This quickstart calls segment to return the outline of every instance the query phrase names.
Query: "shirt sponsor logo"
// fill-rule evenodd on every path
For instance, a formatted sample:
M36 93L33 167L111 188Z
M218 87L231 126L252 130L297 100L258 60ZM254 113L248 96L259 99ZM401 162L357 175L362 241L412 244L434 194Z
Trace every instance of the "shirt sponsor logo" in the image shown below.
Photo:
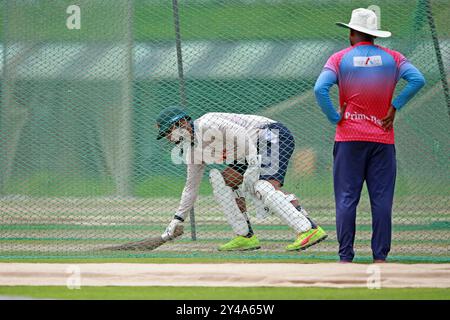
M377 56L357 56L353 57L353 63L354 67L372 67L381 66L383 65L381 56L379 55L375 55Z
M382 126L382 121L376 117L372 115L367 115L354 112L353 113L347 112L346 111L344 117L345 119L358 120L364 120L372 122L378 125L378 126Z

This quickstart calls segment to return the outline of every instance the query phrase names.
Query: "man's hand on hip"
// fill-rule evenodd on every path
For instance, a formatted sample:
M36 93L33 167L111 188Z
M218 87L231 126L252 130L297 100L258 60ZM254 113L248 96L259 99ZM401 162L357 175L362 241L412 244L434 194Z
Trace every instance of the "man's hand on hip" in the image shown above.
M383 129L387 131L391 129L392 129L394 122L396 111L396 109L391 105L388 111L386 116L382 119L381 120Z
M338 123L342 122L345 116L345 112L347 107L347 103L345 101L342 106L339 107L339 111L338 112L340 116L340 121L339 119Z

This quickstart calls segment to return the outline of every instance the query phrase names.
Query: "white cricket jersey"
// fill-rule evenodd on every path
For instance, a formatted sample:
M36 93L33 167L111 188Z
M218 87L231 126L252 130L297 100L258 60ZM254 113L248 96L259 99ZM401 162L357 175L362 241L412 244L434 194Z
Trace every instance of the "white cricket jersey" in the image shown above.
M275 122L275 121L265 117L253 115L226 113L208 113L194 121L194 128L195 144L199 146L193 154L196 159L199 157L206 160L205 156L202 152L209 154L209 151L216 155L221 155L221 163L231 163L232 160L245 161L246 156L250 154L257 154L257 139L261 128ZM191 161L187 160L187 176L179 207L176 214L184 219L193 206L198 195L198 190L208 161ZM214 137L213 141L210 140L213 135ZM229 139L230 136L237 138ZM226 144L230 142L234 144ZM216 149L220 146L220 150Z

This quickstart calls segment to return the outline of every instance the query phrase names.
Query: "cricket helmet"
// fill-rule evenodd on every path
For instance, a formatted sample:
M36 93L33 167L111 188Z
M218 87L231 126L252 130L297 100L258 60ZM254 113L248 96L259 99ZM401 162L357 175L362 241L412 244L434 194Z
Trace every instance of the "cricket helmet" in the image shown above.
M158 114L156 122L157 126L159 130L158 134L157 139L158 140L166 136L171 127L176 123L182 119L186 119L190 120L191 118L181 107L175 106L171 106L164 109Z

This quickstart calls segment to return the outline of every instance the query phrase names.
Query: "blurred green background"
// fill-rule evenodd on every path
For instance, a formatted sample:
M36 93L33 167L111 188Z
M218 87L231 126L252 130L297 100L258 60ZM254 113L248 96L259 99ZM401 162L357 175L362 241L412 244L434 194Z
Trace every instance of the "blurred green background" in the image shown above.
M88 249L76 242L56 248L60 241L68 243L75 238L64 231L78 224L90 227L101 224L112 230L122 224L143 225L156 232L163 227L176 209L179 196L184 185L185 167L171 163L169 143L156 141L155 116L163 107L180 103L180 83L178 78L172 1L80 0L81 26L80 30L68 30L66 21L70 14L65 11L72 1L26 0L3 0L0 20L1 50L0 175L2 251L12 255L34 255L27 240L46 239L56 247L44 246L38 255L54 253L71 255ZM337 21L347 22L354 7L380 6L382 28L392 31L393 38L376 42L404 53L425 75L428 84L414 100L399 113L396 126L398 169L395 209L400 229L404 231L394 252L410 256L445 257L450 243L449 194L449 123L448 110L440 81L442 74L437 62L424 0L389 1L193 0L179 2L181 38L185 75L186 108L194 118L211 111L261 114L285 123L296 136L296 152L290 166L286 187L297 194L308 209L322 218L329 232L333 233L332 150L334 130L316 105L312 90L315 81L328 57L348 45L348 30L334 26ZM211 189L206 178L202 184L196 213L203 225L199 225L199 237L212 242L219 241L222 236L215 237L208 230L209 223L225 234L229 231L218 208L211 206ZM430 1L447 79L450 57L450 35L447 25L450 9L449 1ZM370 206L365 196L361 204L361 222L367 233L358 240L367 251L370 227ZM102 242L139 238L147 233L132 232L133 227L115 235L104 236ZM61 229L37 235L28 234L29 226L45 226L56 220ZM414 252L422 240L440 243L427 252L426 247ZM291 234L272 235L268 232L267 239L274 242L290 239ZM91 243L95 247L94 235L80 233L76 239ZM120 202L122 198L131 198L134 203L123 212ZM103 205L115 215L123 215L117 221L102 210ZM85 214L88 218L66 218L67 215ZM332 241L323 253L335 252ZM412 225L421 226L415 234L408 228ZM267 224L276 226L280 221L270 219ZM332 93L336 103L337 87ZM41 218L50 213L54 218Z

